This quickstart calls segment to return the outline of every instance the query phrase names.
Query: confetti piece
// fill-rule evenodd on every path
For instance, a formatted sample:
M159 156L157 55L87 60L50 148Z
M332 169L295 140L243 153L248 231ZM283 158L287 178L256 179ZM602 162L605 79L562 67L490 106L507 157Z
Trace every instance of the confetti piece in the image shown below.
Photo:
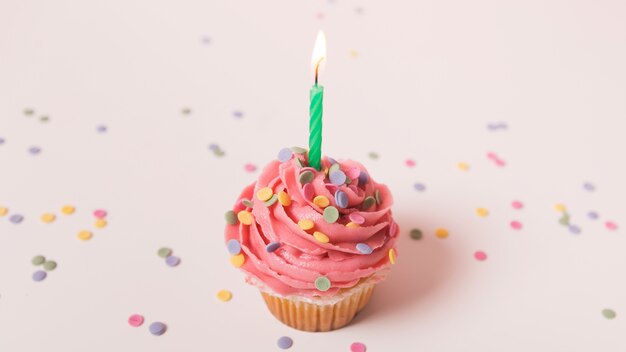
M513 229L518 230L522 229L522 223L518 221L512 221L511 220L510 225Z
M96 127L96 130L97 132L102 134L107 132L108 130L107 126L105 125L100 125Z
M32 276L33 281L38 282L42 281L47 277L47 273L44 271L39 270L39 271L34 272Z
M395 249L391 248L388 253L389 260L392 265L396 263L396 253Z
M503 167L506 165L505 161L498 156L498 155L493 152L488 152L487 155L487 157L491 160L498 166Z
M476 251L474 254L475 259L479 261L485 261L487 258L487 254L485 252L481 251Z
M44 270L48 271L52 271L56 269L57 265L57 264L55 261L51 260L47 261L43 264L43 266Z
M268 187L263 187L265 188L261 188L256 194L257 198L262 201L266 201L270 199L271 198L273 194L273 190L272 189Z
M355 50L350 50L349 55L353 58L354 58L358 57L359 53Z
M379 205L380 205L382 201L380 193L380 191L378 190L375 191L375 195L374 197L376 201L376 204Z
M570 233L575 234L580 234L581 231L579 227L575 225L569 225L568 228Z
M350 352L366 352L366 345L360 342L355 342L350 345Z
M234 110L236 111L233 111L232 116L233 114L233 117L240 119L244 117L244 115L243 111L238 110Z
M46 213L41 216L41 218L42 222L47 223L52 223L56 218L56 216L54 214Z
M422 239L423 235L422 231L420 229L414 228L415 229L411 229L410 233L410 237L415 240L419 240Z
M312 198L314 196L315 192L315 190L312 184L310 183L308 183L303 186L303 194L304 198L308 200Z
M348 222L345 226L348 228L359 228L360 226L360 225L353 222Z
M241 204L242 204L246 207L253 208L254 204L251 200L245 198L241 200Z
M281 336L277 341L277 346L281 349L288 349L293 346L293 341L290 337L286 336Z
M410 159L408 159L405 161L405 165L410 168L415 167L416 164L414 160Z
M4 144L6 140L2 137L0 137L0 145L3 145Z
M591 192L595 191L595 187L592 183L586 182L583 185L584 190Z
M324 218L327 223L334 223L338 220L339 216L339 212L336 207L331 206L329 206L324 209L323 216Z
M327 197L320 195L321 196L317 196L313 199L313 203L321 208L323 208L327 207L330 203L329 199Z
M424 184L420 183L415 183L414 185L414 189L421 192L425 190L426 188L426 186Z
M515 209L522 209L524 205L523 204L521 201L513 201L511 204L511 206Z
M379 157L380 157L378 153L374 152L370 152L368 155L369 158L375 160L379 159Z
M362 254L371 254L373 250L370 246L364 243L358 243L356 246L357 251L358 251Z
M226 223L230 225L236 225L238 222L238 218L234 211L230 210L231 211L227 211L224 216Z
M317 231L316 231L313 233L313 237L318 241L322 243L328 243L329 241L329 237L325 234L321 232Z
M31 260L32 265L37 266L42 265L46 260L44 256L40 255L35 255Z
M37 146L31 146L28 150L28 152L32 155L36 155L40 154L41 150L41 148Z
M294 153L290 148L284 148L280 150L277 156L277 159L282 162L286 162L290 160L293 156L293 152Z
M376 201L374 197L370 196L369 196L365 198L361 206L361 210L366 210L370 208L374 205Z
M93 235L90 231L84 230L82 231L80 231L77 236L80 240L86 241L91 239Z
M569 226L570 216L568 213L563 213L562 217L558 220L559 224L563 226Z
M241 210L237 215L238 220L243 224L246 225L251 225L253 221L253 217L251 213L245 210Z
M356 212L352 212L354 213L350 213L348 217L349 217L350 221L355 223L361 225L364 223L365 223L365 219L363 216Z
M505 130L509 127L508 126L506 123L499 122L501 123L489 123L487 126L488 129L492 131Z
M616 316L617 315L615 311L607 308L602 310L602 315L607 319L614 319Z
M287 193L284 191L280 191L278 194L278 199L279 203L283 206L290 206L291 204L291 198L288 193Z
M389 226L389 236L393 237L397 236L398 232L398 227L396 222L392 221L391 222Z
M465 171L469 170L469 164L463 162L459 162L457 165L457 168L460 170Z
M171 255L167 257L165 261L166 265L171 266L169 267L174 267L179 265L181 260L179 259L181 258Z
M562 213L566 211L566 206L562 204L556 204L554 207L554 208L557 212L561 212Z
M317 290L324 292L330 289L331 285L331 283L329 279L325 276L321 276L317 277L314 283Z
M336 170L329 173L329 179L332 184L339 185L343 185L346 181L347 178L344 172L340 170ZM334 165L339 165L337 164L336 164Z
M348 206L349 199L347 194L344 192L339 190L335 192L335 201L338 207L343 208L347 208Z
M449 235L449 231L444 228L437 228L435 232L436 237L440 238L441 239L447 238Z
M232 294L230 291L226 290L221 290L217 292L217 297L220 301L225 302L230 301L232 298Z
M149 330L152 335L159 336L163 335L167 330L167 326L163 323L159 322L155 322L151 324L150 323Z
M40 116L39 121L43 123L46 123L50 121L50 120L49 116L43 115L44 116Z
M357 179L359 176L361 172L361 171L359 168L353 167L346 171L346 176L350 179Z
M23 110L24 115L28 116L32 116L34 113L35 112L34 109L30 108L27 108Z
M309 230L313 229L314 226L314 222L310 219L302 219L298 221L298 225L301 229L306 231Z
M308 170L306 170L300 174L299 177L299 182L304 185L309 183L312 182L315 176L315 175L312 171Z
M605 224L606 228L613 231L616 230L617 230L618 226L617 224L611 221L607 221Z
M230 262L234 267L238 268L242 266L245 262L245 256L242 254L244 253L241 253L230 257Z
M8 208L4 207L0 207L0 216L5 216L8 212Z
M271 198L268 200L264 202L264 206L269 207L276 203L278 199L278 196L275 194L273 194Z
M593 220L597 220L599 218L599 214L598 213L594 211L589 211L587 215L589 219Z
M107 221L104 219L98 219L94 222L94 226L97 228L103 228L107 226Z
M70 215L74 213L75 211L75 207L70 205L65 205L67 206L62 207L61 212L66 215Z
M98 219L102 219L106 218L108 214L106 210L102 209L97 209L93 211L92 215Z
M157 255L162 258L166 258L170 256L172 252L173 251L169 248L165 247L161 247L157 252Z
M18 224L22 222L24 219L24 217L22 215L18 214L14 214L9 217L9 221L14 224Z
M271 253L278 249L280 247L280 243L278 242L271 242L267 244L265 250L266 248L266 252Z
M244 165L244 170L251 173L256 171L257 170L257 166L251 163L248 163Z
M181 109L181 113L184 115L188 115L192 112L190 108L186 107L185 107Z
M130 325L134 327L138 327L141 326L144 322L144 317L138 314L132 314L128 319L129 326Z
M241 246L239 241L235 239L230 239L227 243L227 248L228 252L232 255L236 255L240 253L241 251Z
M481 217L487 217L489 215L489 211L485 208L477 208L476 210L476 214Z

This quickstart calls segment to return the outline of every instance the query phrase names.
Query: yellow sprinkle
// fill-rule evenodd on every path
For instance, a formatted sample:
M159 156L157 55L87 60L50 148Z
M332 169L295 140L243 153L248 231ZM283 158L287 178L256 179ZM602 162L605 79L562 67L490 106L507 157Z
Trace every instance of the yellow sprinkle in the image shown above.
M301 229L306 231L311 229L314 227L314 223L312 220L308 219L301 219L298 223L298 224Z
M327 197L320 195L318 196L317 196L313 199L313 203L322 208L323 208L327 207L330 203L329 199Z
M8 212L8 208L4 207L0 207L0 216L5 216Z
M392 248L391 248L388 253L390 263L393 264L397 263L396 262L396 253L394 249Z
M230 291L226 290L220 290L217 294L217 298L222 301L225 302L229 301L232 297L232 293Z
M438 238L443 239L448 237L449 233L446 229L442 228L438 228L435 233Z
M329 241L329 237L325 234L321 232L317 231L315 231L313 235L316 240L322 243L328 243Z
M489 211L485 208L477 208L476 211L477 215L481 217L485 217L489 215Z
M291 199L288 193L281 191L278 195L278 200L282 206L287 206L291 205Z
M75 207L70 205L65 205L61 210L62 213L66 215L70 215L74 213L75 211Z
M329 168L324 168L323 171L325 175L325 177L328 177L329 172Z
M107 225L107 221L104 219L97 219L94 224L95 227L99 228L103 228Z
M93 235L92 234L90 231L85 230L78 232L78 238L81 240L86 241L91 239Z
M273 194L273 190L272 189L268 187L264 187L257 191L257 198L262 201L266 201L270 199L271 198Z
M467 171L469 168L469 164L463 162L459 162L457 165L458 168L463 171Z
M354 58L358 57L359 53L357 51L353 50L350 51L350 56Z
M45 223L50 223L54 221L56 217L54 214L46 213L41 216L41 220Z
M566 206L562 204L556 204L554 207L554 208L557 212L561 212L562 213L566 211Z
M238 212L237 217L240 222L245 225L251 225L253 221L253 218L251 213L245 210L241 210L243 211Z
M241 253L237 254L230 257L230 262L234 267L238 268L242 266L244 264L245 260L245 256Z
M360 227L360 225L356 223L352 222L348 222L345 226L348 228L356 228Z

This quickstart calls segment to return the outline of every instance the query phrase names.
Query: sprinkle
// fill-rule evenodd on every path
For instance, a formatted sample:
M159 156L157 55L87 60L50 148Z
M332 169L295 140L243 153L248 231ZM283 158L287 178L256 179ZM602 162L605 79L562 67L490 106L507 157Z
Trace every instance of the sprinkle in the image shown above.
M303 186L303 194L304 198L308 200L312 198L314 196L315 192L314 186L310 183L308 183Z
M251 163L248 163L244 165L244 170L251 173L256 171L257 170L257 166Z
M298 225L301 229L306 231L309 230L313 229L314 226L314 222L310 219L302 219L298 221Z
M106 227L107 223L108 222L104 219L98 219L94 222L94 226L97 228L102 228Z
M163 323L159 322L155 322L151 324L150 323L149 329L150 333L156 336L160 336L166 332L167 328L167 326Z
M246 198L245 198L241 200L241 204L242 204L247 207L252 208L253 208L254 203L250 200Z
M180 263L180 258L172 255L171 255L167 257L165 261L166 265L173 267L178 266Z
M215 152L216 151L220 150L220 149L219 145L218 145L214 143L210 144L209 143L208 149Z
M44 123L49 121L50 119L49 117L44 115L45 116L42 116L39 118L40 122L44 122Z
M336 207L331 206L329 206L324 209L323 216L324 218L327 223L334 223L338 220L339 216L339 212Z
M332 183L336 185L341 185L345 183L347 178L344 172L340 170L337 170L329 173L329 178L331 182Z
M280 246L280 242L278 242L274 241L276 242L271 242L266 245L266 252L271 253L278 249Z
M327 277L323 276L319 276L315 281L314 283L316 288L320 291L324 292L330 289L331 285L331 283L329 279Z
M75 207L70 205L67 205L62 207L61 212L66 215L70 215L74 213L75 211Z
M322 208L323 208L327 207L330 203L329 199L327 197L320 195L318 196L317 196L313 199L313 203L318 206Z
M34 109L31 108L27 108L23 110L24 115L29 116L30 116L34 114Z
M277 157L280 162L285 162L289 161L292 157L293 155L293 151L289 148L284 148L280 150Z
M348 222L345 226L348 228L359 228L360 226L360 225L353 222Z
M479 261L485 261L487 258L487 254L485 252L481 251L476 251L474 254L475 259Z
M522 229L522 223L518 221L511 221L510 225L513 229L518 230Z
M586 215L592 220L595 220L599 218L599 214L597 212L591 211Z
M420 191L420 192L425 190L426 188L426 186L424 184L420 183L415 183L414 186L415 190Z
M234 211L230 210L226 212L224 216L225 218L226 223L230 225L235 225L238 223L238 219L237 216Z
M360 342L355 342L350 345L350 352L366 352L366 345Z
M489 211L485 208L477 208L476 211L477 215L481 217L487 217L489 215Z
M329 174L336 171L340 171L340 164L336 161L334 159L330 159L332 160L331 165L331 166L328 170L328 172Z
M232 292L231 292L227 290L222 290L218 291L217 295L216 295L219 300L223 302L226 302L231 300L232 298Z
M80 240L86 241L91 239L93 235L90 231L84 230L82 231L80 231L77 236Z
M463 171L467 171L469 168L469 164L468 164L464 162L460 162L457 164L457 168Z
M312 182L315 177L315 175L312 171L308 170L307 170L303 172L302 172L299 177L299 182L304 185L309 183Z
M30 154L35 155L39 154L41 152L41 148L36 146L33 146L28 149L28 150Z
M575 234L580 234L581 231L579 227L575 225L569 225L568 228L570 233Z
M356 167L353 167L346 171L346 176L350 179L357 179L359 176L361 171L360 169Z
M181 112L182 114L187 115L191 114L191 109L187 107L183 108L182 107Z
M22 222L24 218L22 215L18 214L14 214L9 217L9 221L15 224L18 224Z
M43 281L46 277L47 275L48 274L44 271L39 270L39 271L34 272L32 276L32 279L37 282Z
M570 216L568 213L563 213L562 217L558 220L559 224L563 225L564 226L569 226Z
M50 261L46 261L43 265L44 270L48 271L52 271L56 269L57 265L57 264L55 261L51 260Z
M257 198L262 201L266 201L270 199L271 198L273 194L273 190L269 187L263 187L265 188L261 188L256 194Z
M370 152L368 155L370 159L374 159L375 160L379 158L379 154L375 152Z
M350 221L360 225L364 223L365 222L365 218L361 215L359 213L353 212L354 213L350 213L349 216Z
M142 315L136 314L132 314L128 319L129 326L130 325L134 327L138 327L141 326L144 322L144 318Z
M369 196L365 198L361 206L361 210L366 210L373 206L375 202L376 202L374 197L370 196Z
M523 204L522 202L518 201L513 201L511 204L514 209L522 209L524 205Z
M328 243L330 239L329 238L327 235L321 232L317 231L316 230L313 234L313 237L318 241L322 243Z
M381 201L380 191L378 190L375 191L375 196L376 204L379 205L381 204L382 200Z
M595 186L592 184L588 182L586 182L583 184L583 188L587 191L591 192L595 191Z
M607 221L605 224L606 228L613 231L616 230L617 230L618 226L617 224L611 221Z
M100 209L98 209L93 212L93 216L99 219L101 219L106 218L108 214L106 210Z
M280 349L288 349L293 346L293 341L290 337L286 336L283 336L278 339L277 344Z
M245 210L241 210L243 211L238 212L237 217L240 222L245 225L251 225L253 221L253 217L251 213Z
M608 309L602 309L602 315L607 319L613 319L616 317L616 313L614 310L606 308Z
M410 168L414 167L416 165L415 161L411 159L407 159L405 162L405 165Z
M356 246L356 248L360 253L365 254L371 254L373 250L370 246L364 243L358 243Z
M8 212L8 208L4 207L0 207L0 216L5 216Z
M236 110L234 111L233 112L233 117L237 118L241 118L245 115L244 114L242 111Z
M394 237L396 236L398 232L398 228L397 223L392 220L389 226L389 233L388 233L390 237Z
M449 236L449 232L446 229L442 228L438 228L437 230L436 228L435 234L438 238L443 239L448 237Z
M308 150L304 148L293 146L295 147L291 147L291 149L294 153L299 154L305 154Z
M367 172L363 171L361 171L358 178L359 182L359 185L364 185L368 183L369 181L369 176Z
M349 199L347 194L345 192L338 190L335 194L335 201L338 207L343 208L347 208L348 206Z
M395 249L391 248L388 253L389 260L392 265L396 263L396 253Z
M227 243L227 248L228 252L232 255L236 255L240 253L241 251L241 246L239 241L235 239L230 239Z
M423 236L423 234L421 230L416 228L412 229L411 229L410 233L410 237L415 240L420 240Z
M220 149L218 149L213 152L215 156L220 157L224 156L225 155L225 151L224 151Z
M165 247L161 247L158 251L157 253L159 257L164 258L166 258L170 256L172 252L173 251L169 248Z
M242 266L244 264L245 260L245 256L241 253L237 254L230 257L230 262L234 267L238 268Z
M275 194L273 194L271 198L263 203L267 207L269 207L276 203L278 199L278 196Z
M32 265L36 266L41 265L44 263L45 263L45 257L41 255L34 256L31 260Z
M41 216L41 220L45 223L50 223L54 221L56 217L54 214L48 213L46 213Z
M291 204L291 198L289 194L284 191L280 191L278 194L278 200L282 206L290 206Z
M0 137L0 145L4 144L5 143L5 139L2 137Z
M558 212L565 212L566 210L566 209L565 205L561 204L556 204L554 207L554 209Z
M108 129L106 125L99 125L96 127L96 131L99 133L106 133Z

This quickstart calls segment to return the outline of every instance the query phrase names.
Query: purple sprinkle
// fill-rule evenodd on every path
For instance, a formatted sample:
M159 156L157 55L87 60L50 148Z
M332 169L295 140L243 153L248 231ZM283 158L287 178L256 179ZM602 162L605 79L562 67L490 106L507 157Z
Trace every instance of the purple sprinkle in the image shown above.
M15 224L18 224L22 222L24 218L22 215L18 214L14 214L9 217L9 221Z
M595 220L599 218L599 214L598 213L594 211L591 211L587 213L588 217L592 220Z
M278 242L270 242L270 243L266 245L266 251L269 253L273 252L279 248L280 247L280 243Z
M587 191L591 192L595 191L595 186L592 184L588 182L587 182L583 184L583 188Z
M330 157L327 157L327 159L331 166L332 165L338 163L336 160Z
M369 179L369 175L365 171L361 171L358 177L359 182L357 183L360 185L364 185L368 183Z
M365 254L371 254L373 250L372 249L370 246L364 243L358 243L356 246L356 248L360 253Z
M165 333L167 329L167 326L163 323L159 322L155 322L151 324L150 323L149 329L150 333L156 336L159 336Z
M210 44L211 42L211 38L206 36L204 37L202 37L202 42L205 44Z
M241 249L241 246L238 240L234 239L232 239L227 242L227 248L228 252L232 255L236 255L240 253Z
M335 194L335 201L338 207L343 208L347 208L348 206L348 195L344 192L340 190L338 190Z
M212 143L213 144L209 144L208 149L212 151L216 151L220 149L219 146L219 145Z
M37 271L33 273L32 278L34 281L38 282L42 281L47 277L47 273L44 271Z
M569 225L568 230L569 228L570 233L575 234L579 234L581 231L579 227L575 225Z
M236 111L233 112L233 116L236 118L242 118L244 115L245 114L241 111L236 110Z
M395 221L391 221L391 224L389 226L389 235L390 237L394 237L397 233L397 225Z
M165 261L168 266L173 267L177 266L180 262L180 258L171 255L167 257Z
M417 191L423 191L427 188L426 187L424 184L420 183L416 183L415 182L414 187Z
M105 125L98 125L96 129L98 133L106 133L108 130L107 126Z
M0 138L0 145L4 144L5 143L5 139L1 137Z
M488 129L493 130L499 130L501 129L506 130L508 126L506 123L502 123L502 122L500 123L490 123L487 125Z
M36 146L31 146L33 147L30 147L28 151L29 151L30 154L35 155L39 154L41 152L41 148Z
M282 162L286 162L290 160L291 159L293 155L293 151L289 148L284 148L280 150L278 154L278 160Z
M288 349L293 346L293 341L290 337L286 336L283 336L278 339L277 344L280 349Z
M332 183L336 185L340 185L344 184L346 180L346 176L344 172L340 170L336 170L331 173L330 172L329 178L331 182Z

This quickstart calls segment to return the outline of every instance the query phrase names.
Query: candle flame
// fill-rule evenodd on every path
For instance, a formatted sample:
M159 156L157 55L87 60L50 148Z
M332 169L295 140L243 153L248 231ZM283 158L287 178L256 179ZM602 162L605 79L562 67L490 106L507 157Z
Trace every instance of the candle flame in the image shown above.
M316 84L317 82L317 78L319 70L324 67L322 66L326 60L326 41L324 33L320 30L318 33L312 55L311 68L314 73Z

